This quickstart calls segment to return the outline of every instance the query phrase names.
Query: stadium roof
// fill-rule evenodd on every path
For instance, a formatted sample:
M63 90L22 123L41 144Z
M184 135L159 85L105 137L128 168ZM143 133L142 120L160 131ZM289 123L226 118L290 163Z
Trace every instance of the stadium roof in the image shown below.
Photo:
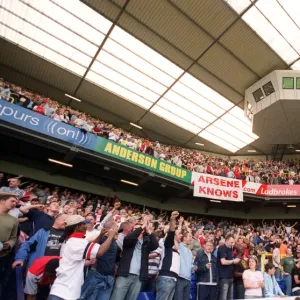
M137 0L60 0L0 0L0 36L4 39L0 50L1 76L26 87L33 88L59 101L67 101L63 94L68 93L83 100L82 104L74 103L75 107L92 113L99 118L150 139L177 145L225 154L246 153L250 149L256 149L258 153L270 153L272 146L266 144L251 132L251 122L243 115L244 90L272 71L278 69L300 69L299 55L300 51L300 18L297 14L299 2L286 0L225 0L168 0L141 1ZM139 124L144 130L139 130L131 126L130 121ZM199 148L195 143L205 145Z

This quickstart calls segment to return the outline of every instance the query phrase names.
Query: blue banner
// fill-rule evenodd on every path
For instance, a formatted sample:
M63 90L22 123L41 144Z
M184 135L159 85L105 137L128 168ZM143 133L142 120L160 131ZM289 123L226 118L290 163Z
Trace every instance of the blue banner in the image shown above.
M62 122L56 121L49 117L39 114L28 109L22 107L0 99L0 119L19 126L24 127L29 129L51 137L56 138L87 149L94 150L96 143L97 138L94 134L86 133L77 128Z

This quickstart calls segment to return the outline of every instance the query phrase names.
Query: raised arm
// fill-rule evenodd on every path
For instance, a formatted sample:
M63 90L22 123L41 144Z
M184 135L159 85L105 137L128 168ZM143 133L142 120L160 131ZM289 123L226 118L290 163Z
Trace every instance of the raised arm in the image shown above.
M111 228L108 232L108 236L105 242L102 244L101 245L96 255L98 257L103 256L108 250L110 246L112 241L114 238L116 234L116 232L112 229Z
M184 217L180 216L178 223L179 225L178 224L178 229L181 233L182 229L182 226L184 221Z
M173 211L175 212L172 212L170 220L169 231L174 232L175 232L176 226L176 219L179 215L178 211Z
M121 206L121 203L120 202L116 202L115 204L114 202L114 208L108 213L107 214L100 224L99 223L98 230L101 232L103 229L106 222L110 220L110 219L113 215L116 210Z
M39 205L34 205L22 206L21 205L20 210L23 214L27 214L31 209L43 207L43 205L41 204L37 204Z

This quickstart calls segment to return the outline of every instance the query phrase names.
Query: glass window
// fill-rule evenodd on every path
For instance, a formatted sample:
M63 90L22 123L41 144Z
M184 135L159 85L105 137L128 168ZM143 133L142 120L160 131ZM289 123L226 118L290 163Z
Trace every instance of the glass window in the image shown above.
M282 82L282 88L285 89L294 89L294 77L283 77Z
M296 80L296 89L300 89L300 77L297 77Z
M261 101L264 97L263 93L260 87L259 89L258 89L254 92L253 93L254 98L256 102L257 102Z
M271 81L267 83L268 84L263 85L263 89L265 94L265 96L267 96L273 93L275 92L273 91L275 91Z

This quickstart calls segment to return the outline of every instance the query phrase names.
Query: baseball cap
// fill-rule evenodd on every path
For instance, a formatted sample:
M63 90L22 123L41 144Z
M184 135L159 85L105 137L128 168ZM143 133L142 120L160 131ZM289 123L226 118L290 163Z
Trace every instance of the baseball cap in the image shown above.
M82 223L86 224L90 223L90 220L87 220L83 217L79 215L72 215L68 217L67 218L65 222L66 226L66 227L79 224Z

